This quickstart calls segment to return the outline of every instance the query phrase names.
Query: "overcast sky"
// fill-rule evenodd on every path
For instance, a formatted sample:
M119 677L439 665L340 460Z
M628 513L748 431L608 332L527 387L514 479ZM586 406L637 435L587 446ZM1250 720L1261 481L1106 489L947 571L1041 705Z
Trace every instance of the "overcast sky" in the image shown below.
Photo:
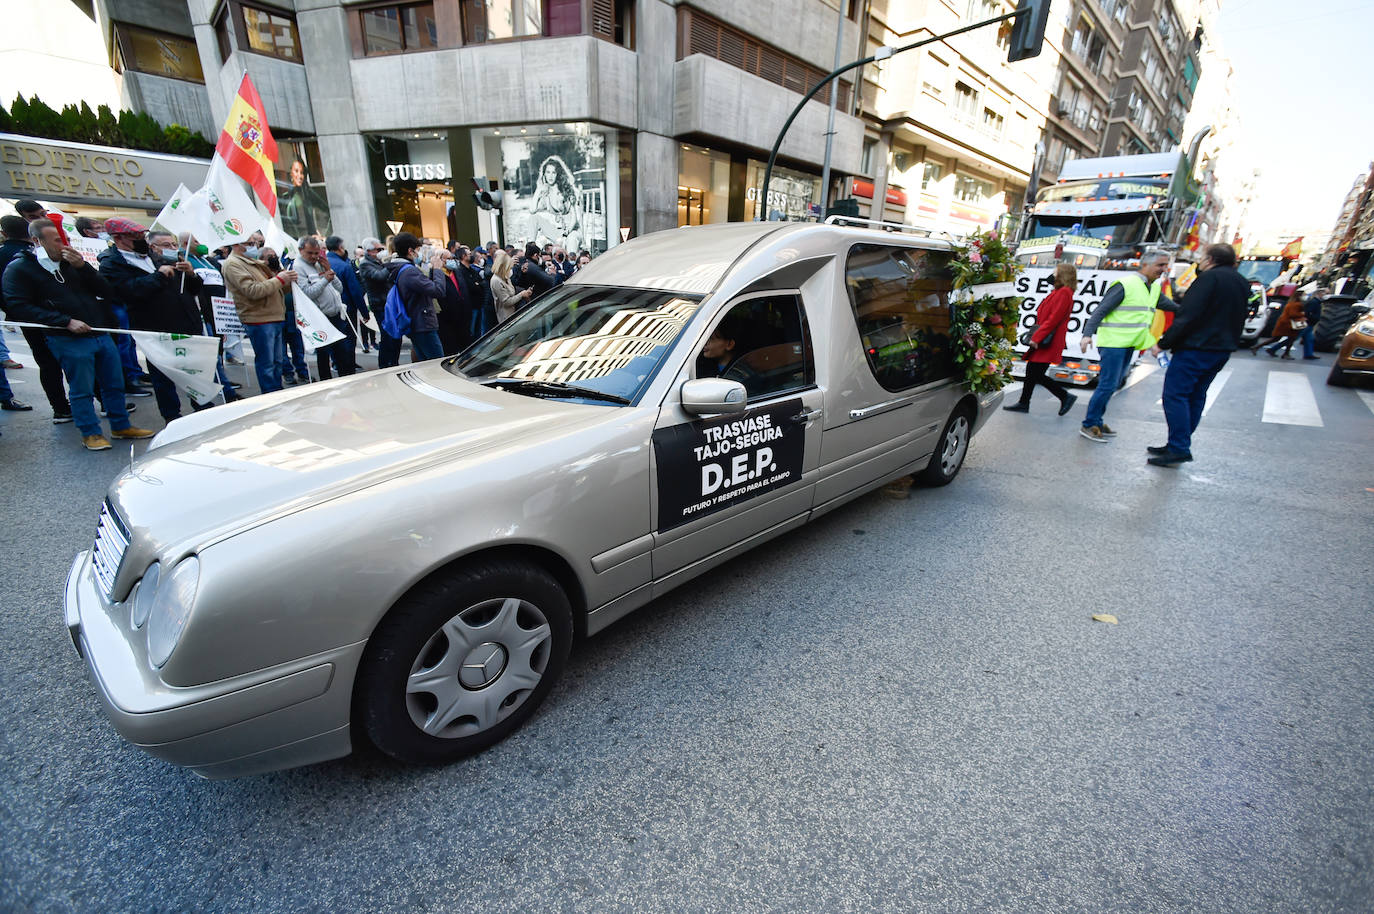
M1255 167L1262 170L1247 234L1255 235L1291 227L1332 227L1354 178L1367 170L1374 155L1374 5L1370 0L1223 0L1218 27L1220 40L1233 65L1232 100L1243 135L1235 149L1251 161L1236 164L1247 172Z

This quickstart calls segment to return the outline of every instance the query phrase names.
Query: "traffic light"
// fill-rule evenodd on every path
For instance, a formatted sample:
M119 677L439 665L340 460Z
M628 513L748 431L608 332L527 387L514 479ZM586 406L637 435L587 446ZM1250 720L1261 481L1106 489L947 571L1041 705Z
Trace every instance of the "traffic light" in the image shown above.
M472 181L475 191L472 196L474 201L478 207L484 210L501 210L503 203L503 193L499 190L483 188L483 180L473 176Z
M1050 11L1050 0L1019 0L1017 8L1018 15L1015 19L1011 34L1007 59L1009 63L1037 56L1041 53Z

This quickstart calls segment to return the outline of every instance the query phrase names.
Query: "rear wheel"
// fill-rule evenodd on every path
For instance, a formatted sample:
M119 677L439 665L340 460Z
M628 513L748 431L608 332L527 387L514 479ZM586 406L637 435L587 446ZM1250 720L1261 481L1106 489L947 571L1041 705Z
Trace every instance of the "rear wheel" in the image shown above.
M423 584L385 617L365 650L355 692L355 721L382 752L406 763L441 764L487 748L507 736L533 714L563 670L572 640L572 614L566 594L549 574L535 565L511 560L476 561Z
M943 486L949 484L959 472L967 452L972 431L972 424L967 411L961 407L950 416L941 434L929 464L918 477L921 482L931 486Z

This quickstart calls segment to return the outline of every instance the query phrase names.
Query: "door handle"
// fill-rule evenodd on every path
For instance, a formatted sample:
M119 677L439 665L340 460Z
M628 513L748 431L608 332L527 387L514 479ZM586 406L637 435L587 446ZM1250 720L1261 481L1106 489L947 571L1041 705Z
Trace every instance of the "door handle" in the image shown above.
M803 425L815 419L820 418L823 414L823 410L819 408L807 410L788 418L794 424Z

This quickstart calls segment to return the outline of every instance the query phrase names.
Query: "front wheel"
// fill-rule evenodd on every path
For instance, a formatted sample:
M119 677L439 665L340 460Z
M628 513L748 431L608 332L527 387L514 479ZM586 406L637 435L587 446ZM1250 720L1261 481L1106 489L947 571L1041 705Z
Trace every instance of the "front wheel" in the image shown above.
M572 640L572 612L565 592L547 572L532 564L507 560L476 561L423 584L403 600L380 624L363 655L355 695L355 721L382 752L404 763L442 764L485 749L511 733L533 714L563 670Z
M959 472L966 455L972 431L972 424L967 412L961 409L951 415L944 428L928 465L918 478L921 482L931 486L943 486L949 484Z
M1346 387L1351 386L1351 382L1349 376L1337 365L1333 364L1328 375L1326 383L1331 386Z

